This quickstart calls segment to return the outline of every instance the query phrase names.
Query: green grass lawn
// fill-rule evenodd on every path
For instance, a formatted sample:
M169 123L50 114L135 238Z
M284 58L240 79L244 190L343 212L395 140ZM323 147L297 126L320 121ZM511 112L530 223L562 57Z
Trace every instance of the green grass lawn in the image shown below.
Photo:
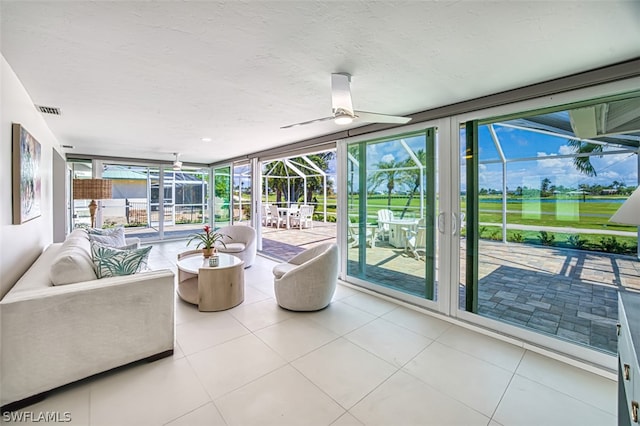
M589 197L584 201L576 199L569 203L537 202L523 202L511 199L507 203L507 223L537 226L560 227L572 227L582 229L602 229L635 232L636 227L610 223L609 219L617 210L621 206L621 202L614 202L621 197L597 196L599 197ZM399 218L404 211L405 217L420 217L420 198L415 196L407 206L408 196L393 195L390 202L385 195L375 195L367 198L367 210L368 222L373 223L377 222L377 210L390 208ZM479 206L479 222L502 224L502 205L500 196L481 196ZM348 216L356 220L359 213L358 209L359 197L357 195L347 197ZM327 197L327 212L329 216L335 217L336 213L337 200L335 195ZM323 195L316 195L317 203L316 214L323 212ZM603 235L594 234L587 238L591 241L599 240ZM466 201L464 196L461 201L461 213L466 211ZM270 195L269 201L275 203L275 195ZM535 236L526 240L536 240ZM603 200L612 200L609 203Z

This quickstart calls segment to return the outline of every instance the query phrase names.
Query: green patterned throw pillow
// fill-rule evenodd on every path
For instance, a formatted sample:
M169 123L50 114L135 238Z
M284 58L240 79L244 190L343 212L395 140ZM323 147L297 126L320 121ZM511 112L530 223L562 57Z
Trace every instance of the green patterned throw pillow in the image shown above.
M106 246L92 241L91 245L92 257L97 277L102 278L116 276L121 276L135 274L146 267L149 254L152 246L139 249L127 250L122 250Z

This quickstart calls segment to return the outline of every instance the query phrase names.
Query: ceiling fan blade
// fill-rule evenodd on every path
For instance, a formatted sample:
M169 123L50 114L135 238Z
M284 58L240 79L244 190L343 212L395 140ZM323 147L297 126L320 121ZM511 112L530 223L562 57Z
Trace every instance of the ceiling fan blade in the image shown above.
M318 122L329 121L327 120L332 120L335 118L332 116L330 117L326 117L298 123L296 123L280 127L280 129L285 129L294 127L299 126L306 125Z
M332 103L333 112L335 113L339 110L346 111L349 115L353 115L353 110L350 86L351 75L344 73L336 73L331 75Z
M360 111L354 111L356 116L358 117L358 120L371 123L383 123L404 124L409 122L413 118L408 117L388 115L375 113Z

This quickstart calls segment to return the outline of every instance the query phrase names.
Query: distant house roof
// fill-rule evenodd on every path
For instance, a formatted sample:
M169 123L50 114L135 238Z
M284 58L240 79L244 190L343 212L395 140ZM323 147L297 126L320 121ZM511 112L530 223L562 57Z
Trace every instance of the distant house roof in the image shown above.
M106 179L119 180L146 180L147 178L145 174L123 167L109 167L103 172L102 177Z
M145 181L147 180L147 176L146 172L140 172L125 166L110 166L105 170L103 172L102 177L106 179L119 180L140 180ZM177 184L194 184L199 185L203 183L202 179L190 173L169 171L170 172L165 172L165 182L168 182L172 176ZM149 174L151 178L157 181L159 177L157 171ZM204 183L206 186L207 182L205 179Z

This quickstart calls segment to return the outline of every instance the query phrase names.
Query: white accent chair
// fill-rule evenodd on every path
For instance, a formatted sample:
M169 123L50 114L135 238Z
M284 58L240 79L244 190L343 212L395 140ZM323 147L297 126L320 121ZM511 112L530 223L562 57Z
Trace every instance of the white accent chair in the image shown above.
M388 239L390 230L390 226L388 222L389 221L394 219L394 214L392 210L386 209L382 209L377 211L378 221L378 235L381 239L385 238Z
M269 206L271 214L271 222L273 225L274 223L276 228L279 228L281 223L285 223L286 226L286 219L281 216L278 210L278 206L274 204L273 204Z
M304 228L313 228L313 218L314 206L310 205L303 205L299 208L298 212L290 216L290 226L293 227L298 226L301 230L304 226Z
M420 219L415 229L406 229L406 239L407 247L411 252L416 259L420 261L421 257L419 254L420 251L426 254L426 232L425 221L424 219Z
M334 243L325 243L306 250L295 256L287 262L276 265L273 269L274 279L274 286L277 303L283 308L294 311L314 311L322 309L329 305L333 297L337 283L339 263L338 246Z
M348 238L347 242L350 248L356 247L359 245L360 235L359 228L360 230L360 224L356 223L348 223ZM366 224L365 233L365 241L368 246L374 249L375 245L376 233L375 225Z
M255 229L249 226L241 225L229 225L215 231L225 235L222 241L225 243L226 247L220 244L216 246L217 251L235 256L244 261L244 267L248 268L254 263L257 251L257 235Z
M262 225L265 226L269 226L271 223L271 218L272 214L271 212L270 205L268 204L263 204L265 203L261 204L261 217Z

